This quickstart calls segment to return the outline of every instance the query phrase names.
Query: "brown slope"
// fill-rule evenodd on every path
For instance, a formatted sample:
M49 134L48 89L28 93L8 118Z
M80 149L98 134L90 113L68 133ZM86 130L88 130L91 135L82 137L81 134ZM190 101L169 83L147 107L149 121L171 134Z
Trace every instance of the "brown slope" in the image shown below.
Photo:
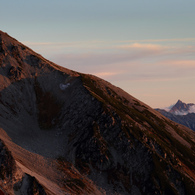
M83 192L83 190L80 186L74 187L76 186L75 182L81 182L85 187L85 192L93 192L93 194L101 194L97 188L92 183L92 182L81 175L79 173L70 163L66 162L62 163L61 159L54 160L56 159L45 158L37 154L28 151L13 143L7 135L4 130L0 129L0 139L4 140L9 149L12 153L14 161L14 165L16 166L29 176L28 177L36 178L36 179L45 189L46 194L50 195L57 194L61 195L66 194L79 194ZM16 188L20 183L19 181L15 181L13 185L14 186L12 190ZM22 190L18 189L16 194L22 194ZM15 171L15 169L11 167L10 171ZM65 185L65 180L70 181ZM9 195L13 193L12 191L9 191ZM32 182L31 178L29 182ZM6 191L9 190L5 188Z
M33 194L40 195L44 195L48 194L44 191L47 190L43 188L35 178L27 174L22 172L20 168L17 165L17 164L12 156L11 152L7 148L2 140L0 140L0 193L3 195L10 194L30 194L35 195Z

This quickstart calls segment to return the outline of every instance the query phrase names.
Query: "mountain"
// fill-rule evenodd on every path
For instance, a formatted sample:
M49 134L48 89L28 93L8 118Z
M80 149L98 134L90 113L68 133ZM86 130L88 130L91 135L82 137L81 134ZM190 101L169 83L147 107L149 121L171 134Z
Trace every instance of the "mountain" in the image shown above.
M195 104L191 103L187 104L183 102L180 100L178 100L176 104L171 108L169 112L175 115L185 115L189 113L195 113Z
M179 101L169 110L159 109L155 109L158 111L166 117L175 122L183 125L195 131L195 104L191 103L187 104L181 101L181 100L177 100Z
M26 189L29 194L116 194L139 194L194 194L195 190L195 133L191 130L168 119L161 114L119 88L95 76L79 73L59 66L47 60L10 36L0 31L0 138L9 152L8 163L4 163L0 166L9 169L11 173L6 174L6 178L0 175L0 189L10 194L26 194L21 190ZM23 176L18 177L14 174L19 170ZM30 181L21 183L27 176ZM4 157L0 156L0 163Z

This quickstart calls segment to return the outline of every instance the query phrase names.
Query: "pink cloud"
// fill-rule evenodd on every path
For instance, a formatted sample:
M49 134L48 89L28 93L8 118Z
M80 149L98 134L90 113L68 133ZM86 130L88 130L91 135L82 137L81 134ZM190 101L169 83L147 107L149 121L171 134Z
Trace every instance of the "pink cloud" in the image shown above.
M156 42L191 42L195 41L195 38L179 38L181 39L177 38L179 39L152 39L138 40L130 40L126 42L149 42L147 43Z
M121 74L122 73L116 72L95 72L97 73L92 73L92 74L104 79L108 79L114 76Z
M124 49L135 49L146 50L150 50L157 51L166 49L167 47L160 45L154 44L150 44L136 43L132 43L134 44L124 45L119 46L119 48Z

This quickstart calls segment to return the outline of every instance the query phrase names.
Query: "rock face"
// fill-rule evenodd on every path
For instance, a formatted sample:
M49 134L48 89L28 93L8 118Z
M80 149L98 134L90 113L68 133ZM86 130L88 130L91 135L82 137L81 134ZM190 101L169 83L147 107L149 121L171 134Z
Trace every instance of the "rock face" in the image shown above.
M155 109L159 112L166 117L175 122L183 125L195 131L195 105L192 103L187 104L181 101L181 100L177 100L179 101L168 111L161 109Z
M22 179L23 180L16 182L18 183L15 183L13 187L15 194L21 194L36 195L34 194L39 195L46 195L46 193L42 186L41 186L35 178L36 177L33 177L27 174L25 174Z
M194 168L195 148L195 136L194 132L169 120L151 108L120 89L101 79L91 75L86 75L63 68L45 59L3 32L0 32L0 83L0 123L1 133L0 138L4 140L22 170L29 175L24 176L22 181L29 181L28 190L32 185L41 195L42 185L47 194L165 194L194 194L195 176ZM23 185L16 183L15 189ZM35 176L40 185L33 181ZM22 194L23 186L17 193ZM30 175L34 178L29 179Z
M0 141L0 187L1 185L0 192L3 194L10 194L14 193L15 194L40 195L46 195L44 188L40 185L36 179L27 174L21 172L21 170L17 166L13 157L11 153L5 145L3 141L1 139Z
M4 181L9 181L11 180L16 168L15 162L12 156L10 151L7 148L4 143L0 140L0 179Z

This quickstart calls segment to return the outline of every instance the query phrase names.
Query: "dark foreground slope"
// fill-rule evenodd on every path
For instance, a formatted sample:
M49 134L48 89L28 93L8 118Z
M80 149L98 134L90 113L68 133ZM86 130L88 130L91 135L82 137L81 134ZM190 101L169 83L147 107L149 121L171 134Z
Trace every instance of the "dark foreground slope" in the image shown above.
M0 137L8 147L20 168L25 172L34 176L46 190L48 194L194 194L195 182L194 160L195 156L195 136L194 132L169 120L157 112L120 89L101 79L94 76L78 73L58 66L42 57L4 33L0 32L0 126L1 130Z

